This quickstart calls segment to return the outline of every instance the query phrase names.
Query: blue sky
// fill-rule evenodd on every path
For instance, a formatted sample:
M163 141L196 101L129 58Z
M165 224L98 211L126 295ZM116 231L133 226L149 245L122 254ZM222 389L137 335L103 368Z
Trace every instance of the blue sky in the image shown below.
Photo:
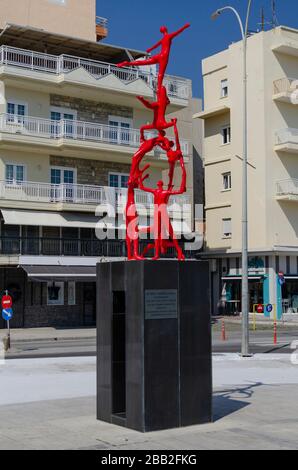
M109 36L105 42L137 49L145 50L156 42L160 38L159 28L163 23L171 30L176 30L186 22L190 22L192 26L184 34L177 38L173 48L168 73L184 76L192 79L194 96L202 96L201 63L202 58L215 53L225 48L232 42L240 39L240 33L238 24L233 14L227 12L215 21L210 20L211 13L219 7L229 4L236 7L244 17L247 0L153 0L146 1L141 0L97 0L97 14L109 19ZM278 22L280 24L298 28L298 0L276 0ZM264 6L267 20L271 19L271 0L253 0L252 13L250 23L250 29L255 30L259 29L261 7Z

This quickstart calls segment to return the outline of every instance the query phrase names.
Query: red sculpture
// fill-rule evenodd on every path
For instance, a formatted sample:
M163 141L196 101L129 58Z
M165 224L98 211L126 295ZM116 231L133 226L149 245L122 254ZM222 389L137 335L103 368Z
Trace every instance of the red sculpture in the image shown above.
M142 142L145 140L144 135L144 130L150 130L154 129L159 131L160 133L165 130L169 128L174 126L175 120L172 119L171 122L167 122L165 116L166 111L167 107L170 103L167 93L166 89L163 85L158 96L158 101L152 103L140 96L137 97L147 108L153 110L154 115L154 119L152 124L145 125L141 127L140 132Z
M161 47L160 53L148 58L143 60L130 61L125 61L117 64L118 67L133 66L142 66L159 64L159 73L158 78L157 93L159 93L161 89L169 60L170 52L172 44L173 39L182 33L186 29L191 25L188 23L178 30L172 33L168 33L168 30L166 26L162 26L160 29L161 34L163 34L163 38L159 41L153 46L147 50L147 54L151 52L159 47Z
M163 35L162 39L146 51L149 53L161 45L160 53L146 59L129 62L127 61L120 63L118 67L159 64L158 82L156 91L157 101L151 102L140 96L137 97L146 108L153 110L153 122L140 128L140 147L133 157L128 185L128 193L126 209L126 239L128 260L142 260L150 249L154 249L154 260L159 259L161 254L165 254L170 247L175 247L179 261L185 259L174 232L167 209L169 198L173 195L178 195L186 192L186 173L177 126L177 119L172 119L169 123L166 119L166 111L170 101L167 94L167 90L163 83L168 62L173 39L191 25L187 24L175 32L169 34L166 27L162 26L160 31ZM166 152L169 165L169 179L167 189L164 189L164 182L158 181L156 189L145 187L143 182L149 177L149 173L144 176L145 171L151 166L147 164L142 170L139 166L146 154L152 151L155 147L159 147ZM154 226L140 228L134 192L139 189L153 195L154 209ZM154 235L154 243L149 243L140 255L139 251L139 235L146 232ZM173 182L175 167L179 161L182 174L180 190L174 190ZM167 138L164 130L174 127L175 142ZM145 140L145 133L149 130L157 131L157 135Z
M159 259L161 253L165 253L167 248L174 246L177 252L179 260L184 260L185 258L176 238L174 232L167 209L167 205L169 201L170 196L183 194L186 190L186 171L184 165L181 165L182 173L182 182L179 190L174 191L172 185L169 189L164 189L162 180L157 183L157 189L152 189L144 186L143 181L149 177L149 175L142 176L139 181L139 186L144 191L153 194L154 200L154 222L153 231L155 243L153 244L149 244L143 253L143 257L151 248L155 248L155 253L154 260ZM169 237L171 241L167 241Z

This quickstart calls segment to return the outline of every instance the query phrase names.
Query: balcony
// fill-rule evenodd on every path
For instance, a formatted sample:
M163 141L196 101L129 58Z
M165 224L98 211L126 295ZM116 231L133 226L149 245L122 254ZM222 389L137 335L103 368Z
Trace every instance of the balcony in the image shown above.
M275 145L274 150L278 152L284 152L292 154L298 154L298 129L288 128L276 132L275 139Z
M108 33L108 27L107 29L108 21L106 18L104 18L97 16L96 19L96 38L97 42L107 37Z
M20 79L20 71L23 82L26 77L48 82L50 81L53 85L80 84L93 87L97 86L102 88L120 92L127 92L134 95L143 93L153 97L153 91L155 91L157 83L157 77L153 74L137 68L117 68L114 64L67 55L56 56L7 46L1 46L0 51L0 75L14 75ZM186 106L188 100L191 96L191 81L186 79L169 75L166 75L164 82L170 98L184 101L181 105ZM75 72L79 70L85 72L81 77Z
M274 101L290 103L297 104L298 92L296 91L298 87L298 79L285 77L284 78L277 80L273 82L273 99Z
M71 211L75 210L91 212L95 212L96 207L100 206L101 212L105 213L110 205L114 208L115 213L123 214L124 212L127 199L127 190L124 188L116 188L100 186L73 184L63 184L57 185L48 183L34 182L21 182L15 183L4 181L0 181L0 192L1 208L10 207L33 208L37 210L40 208L44 210L49 209L49 205L56 210L62 210ZM181 211L183 207L183 219L189 221L191 213L190 196L186 194L179 196L174 196L170 197L169 210L170 215L175 218L181 218ZM151 194L136 190L135 195L136 205L140 213L146 212L153 213L153 199Z
M136 129L124 129L102 124L71 120L52 121L54 120L33 117L4 114L0 114L0 140L8 140L12 143L21 143L29 145L39 145L52 147L62 149L66 147L80 148L98 150L107 150L128 153L129 157L140 146L140 132ZM190 146L188 141L181 140L181 147L187 161L190 154ZM166 160L166 153L157 147L151 155L162 160Z
M285 180L277 181L276 186L276 199L280 201L298 201L298 179L289 179Z
M278 36L276 39L276 44L272 47L272 51L275 53L283 54L288 55L294 57L298 57L298 42L294 40L291 39L291 38L280 35L280 39L278 42Z

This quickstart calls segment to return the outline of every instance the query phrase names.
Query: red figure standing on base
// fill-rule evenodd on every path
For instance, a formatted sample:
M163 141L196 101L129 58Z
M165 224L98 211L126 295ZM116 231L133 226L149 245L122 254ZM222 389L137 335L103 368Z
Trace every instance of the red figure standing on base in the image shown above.
M181 165L182 173L182 182L179 190L173 190L173 187L166 189L164 189L162 180L157 183L157 189L152 189L144 186L143 181L149 177L148 174L140 178L140 189L146 192L153 194L154 200L154 224L153 228L155 244L149 244L143 253L143 257L148 250L154 247L155 253L153 260L159 259L161 253L165 253L166 249L173 245L177 252L179 260L184 260L185 258L176 238L174 232L170 219L167 208L170 196L183 194L186 190L186 174L185 167Z
M118 67L132 66L159 65L158 79L156 93L157 97L156 101L151 102L138 95L139 101L147 108L153 110L153 123L141 126L140 135L141 145L133 157L128 186L128 193L126 209L126 234L127 254L129 260L142 260L150 249L155 249L153 260L159 259L161 254L166 254L168 248L175 247L179 260L185 259L174 232L167 209L169 198L173 195L178 195L186 192L186 173L177 126L177 119L166 121L166 111L170 101L167 94L167 90L163 83L168 63L173 39L191 25L187 24L175 32L169 33L165 26L159 28L164 37L152 47L147 50L148 53L161 46L160 53L146 59L119 63ZM149 167L148 163L143 169L139 168L145 156L155 148L159 147L166 152L169 165L169 182L166 190L162 181L158 181L156 190L144 186L144 180L148 178L148 173L144 177L144 173ZM138 188L153 195L154 203L154 227L139 228L139 220L135 200L135 192ZM141 232L154 233L154 243L149 243L141 255L139 251L139 236ZM180 165L182 174L182 182L179 190L174 190L173 183L175 168L178 161ZM175 143L167 138L165 130L174 127ZM155 138L145 139L145 130L155 130L158 134Z

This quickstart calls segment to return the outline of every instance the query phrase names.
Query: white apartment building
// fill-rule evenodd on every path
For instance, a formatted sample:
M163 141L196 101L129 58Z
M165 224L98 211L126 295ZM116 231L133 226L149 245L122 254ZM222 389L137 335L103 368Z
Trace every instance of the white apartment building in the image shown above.
M298 311L298 108L293 99L297 87L298 67L298 30L282 27L251 35L248 40L248 145L249 262L250 310L256 304L275 304L279 319L283 312ZM241 311L242 161L243 90L242 73L242 42L232 43L226 50L203 60L204 94L204 111L195 116L204 120L203 156L205 172L206 235L204 255L211 259L212 300L214 314L224 304L227 311Z
M90 325L95 323L95 267L98 260L125 257L125 242L121 237L125 224L123 215L126 199L126 187L132 157L140 143L139 127L152 121L152 113L144 108L135 97L141 95L148 99L155 99L156 70L118 69L115 64L130 57L137 58L144 56L146 52L106 44L99 41L107 35L107 20L96 17L96 0L0 0L1 19L0 26L0 256L0 288L2 293L7 289L14 299L12 327ZM192 99L190 79L167 76L166 84L171 102L169 113L182 116L179 129L188 172L188 190L186 195L176 198L178 208L184 203L192 203L193 195L192 158L194 149L200 142L193 142L193 128L192 115L199 102ZM145 162L151 164L149 184L154 187L159 179L167 177L168 167L166 155L158 150L148 155ZM116 240L101 240L96 237L95 226L106 213L108 203L113 205L118 219L104 222L102 227L115 232ZM137 193L136 202L150 208L151 199L147 194ZM192 228L192 212L190 208L182 220ZM173 209L170 214L180 228L180 211ZM1 318L0 328L5 326ZM176 183L180 185L178 174Z

